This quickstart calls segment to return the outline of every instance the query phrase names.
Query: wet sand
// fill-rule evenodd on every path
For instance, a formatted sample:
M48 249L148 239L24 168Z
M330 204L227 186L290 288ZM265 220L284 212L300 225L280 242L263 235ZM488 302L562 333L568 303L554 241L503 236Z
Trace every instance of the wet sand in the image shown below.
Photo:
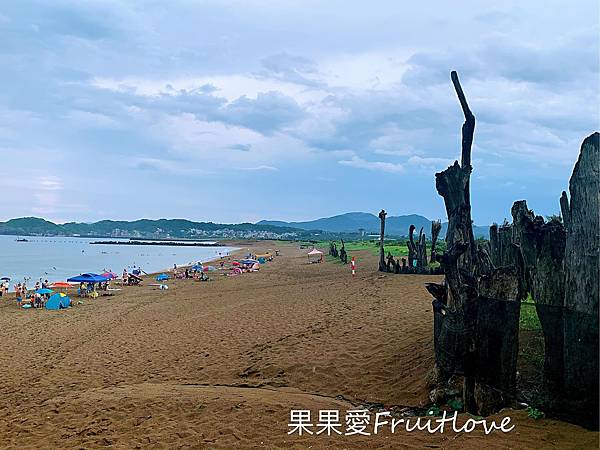
M510 416L516 427L511 433L447 433L431 435L424 431L389 433L389 428L375 436L288 436L290 409L310 409L315 416L320 409L338 409L342 415L358 405L380 403L387 409L426 405L427 393L424 380L433 363L431 300L423 285L440 277L387 275L376 272L376 257L368 252L358 252L358 276L352 279L349 267L333 262L307 264L306 251L295 246L265 242L252 244L254 253L277 248L282 254L262 267L261 272L226 278L218 271L210 273L213 281L204 283L188 280L169 281L169 291L159 291L147 277L143 286L127 287L110 298L84 299L84 304L65 311L19 311L12 300L0 300L0 448L248 448L433 448L598 448L598 434L570 424L546 419L534 421L523 411L504 410L494 418Z

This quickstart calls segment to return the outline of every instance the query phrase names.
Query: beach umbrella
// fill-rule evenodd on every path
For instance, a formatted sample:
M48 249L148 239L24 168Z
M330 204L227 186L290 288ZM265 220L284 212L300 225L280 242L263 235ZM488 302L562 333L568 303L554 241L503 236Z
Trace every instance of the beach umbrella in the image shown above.
M104 277L108 280L111 280L117 278L118 276L116 273L109 271L105 272L100 275Z
M237 261L233 261L232 264L232 266L238 266L241 264Z
M50 294L54 292L53 290L46 288L42 288L42 289L35 290L36 294Z
M2 277L1 276L0 281L9 281L12 279L9 277Z
M169 276L167 274L163 273L160 274L155 277L156 282L157 281L165 281L169 279Z
M51 288L68 288L72 286L70 283L64 282L55 282L50 285Z
M201 271L203 270L203 266L199 264L196 264L192 266L192 270L197 271Z

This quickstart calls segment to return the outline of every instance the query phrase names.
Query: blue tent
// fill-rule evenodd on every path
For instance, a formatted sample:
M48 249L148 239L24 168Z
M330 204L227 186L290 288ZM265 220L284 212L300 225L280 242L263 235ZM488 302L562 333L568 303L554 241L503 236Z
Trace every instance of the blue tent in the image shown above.
M95 283L106 282L107 278L101 275L96 274L92 273L86 273L74 277L68 278L66 282L89 283Z
M45 308L51 310L57 310L69 307L71 303L71 301L69 297L62 293L56 293L49 298L46 303Z
M169 279L169 276L167 274L163 273L160 274L155 277L156 282L157 281L165 281Z

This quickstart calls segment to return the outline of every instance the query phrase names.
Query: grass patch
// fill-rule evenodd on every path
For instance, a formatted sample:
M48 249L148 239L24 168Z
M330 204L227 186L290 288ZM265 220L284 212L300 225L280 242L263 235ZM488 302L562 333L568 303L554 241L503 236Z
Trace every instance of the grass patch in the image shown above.
M530 331L541 331L541 325L534 302L531 300L531 296L528 296L527 300L521 303L520 318L520 322L519 326L521 330Z

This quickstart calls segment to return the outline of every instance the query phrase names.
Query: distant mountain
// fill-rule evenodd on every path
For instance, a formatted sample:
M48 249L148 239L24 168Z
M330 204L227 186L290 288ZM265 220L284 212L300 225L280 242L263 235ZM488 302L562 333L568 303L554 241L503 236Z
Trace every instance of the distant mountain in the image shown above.
M357 236L361 229L367 234L379 234L380 219L372 213L353 212L305 222L261 221L255 224L250 223L232 224L218 224L210 222L198 222L182 219L160 219L156 220L144 219L132 221L119 221L105 220L93 223L81 223L71 222L63 224L57 224L40 218L32 217L13 219L0 223L0 234L6 235L71 236L139 238L170 239L246 239L334 239L342 237L350 239ZM418 231L422 226L427 236L430 236L431 220L419 215L404 215L402 216L388 216L386 220L386 236L406 236L410 225L414 224ZM476 236L488 237L488 227L473 227ZM445 236L447 224L443 223L441 237Z
M0 222L0 234L8 235L71 236L142 238L168 239L173 238L181 239L230 238L273 239L294 239L312 237L306 231L285 226L259 225L249 223L235 224L217 224L210 222L197 222L181 219L164 219L154 220L144 219L133 221L119 221L105 220L93 223L79 223L71 222L63 224L58 224L35 217L27 217Z
M357 212L352 212L325 218L317 219L312 221L296 222L273 221L263 220L256 223L259 225L286 226L309 231L312 230L320 230L332 233L357 233L361 228L368 234L379 234L380 222L379 217L371 213ZM386 217L386 235L393 236L407 236L410 224L414 224L418 232L422 226L425 233L430 237L431 229L431 220L421 215L411 214L412 215L392 216ZM473 226L475 237L488 237L489 233L488 227ZM447 223L442 223L441 237L444 237L447 229Z

